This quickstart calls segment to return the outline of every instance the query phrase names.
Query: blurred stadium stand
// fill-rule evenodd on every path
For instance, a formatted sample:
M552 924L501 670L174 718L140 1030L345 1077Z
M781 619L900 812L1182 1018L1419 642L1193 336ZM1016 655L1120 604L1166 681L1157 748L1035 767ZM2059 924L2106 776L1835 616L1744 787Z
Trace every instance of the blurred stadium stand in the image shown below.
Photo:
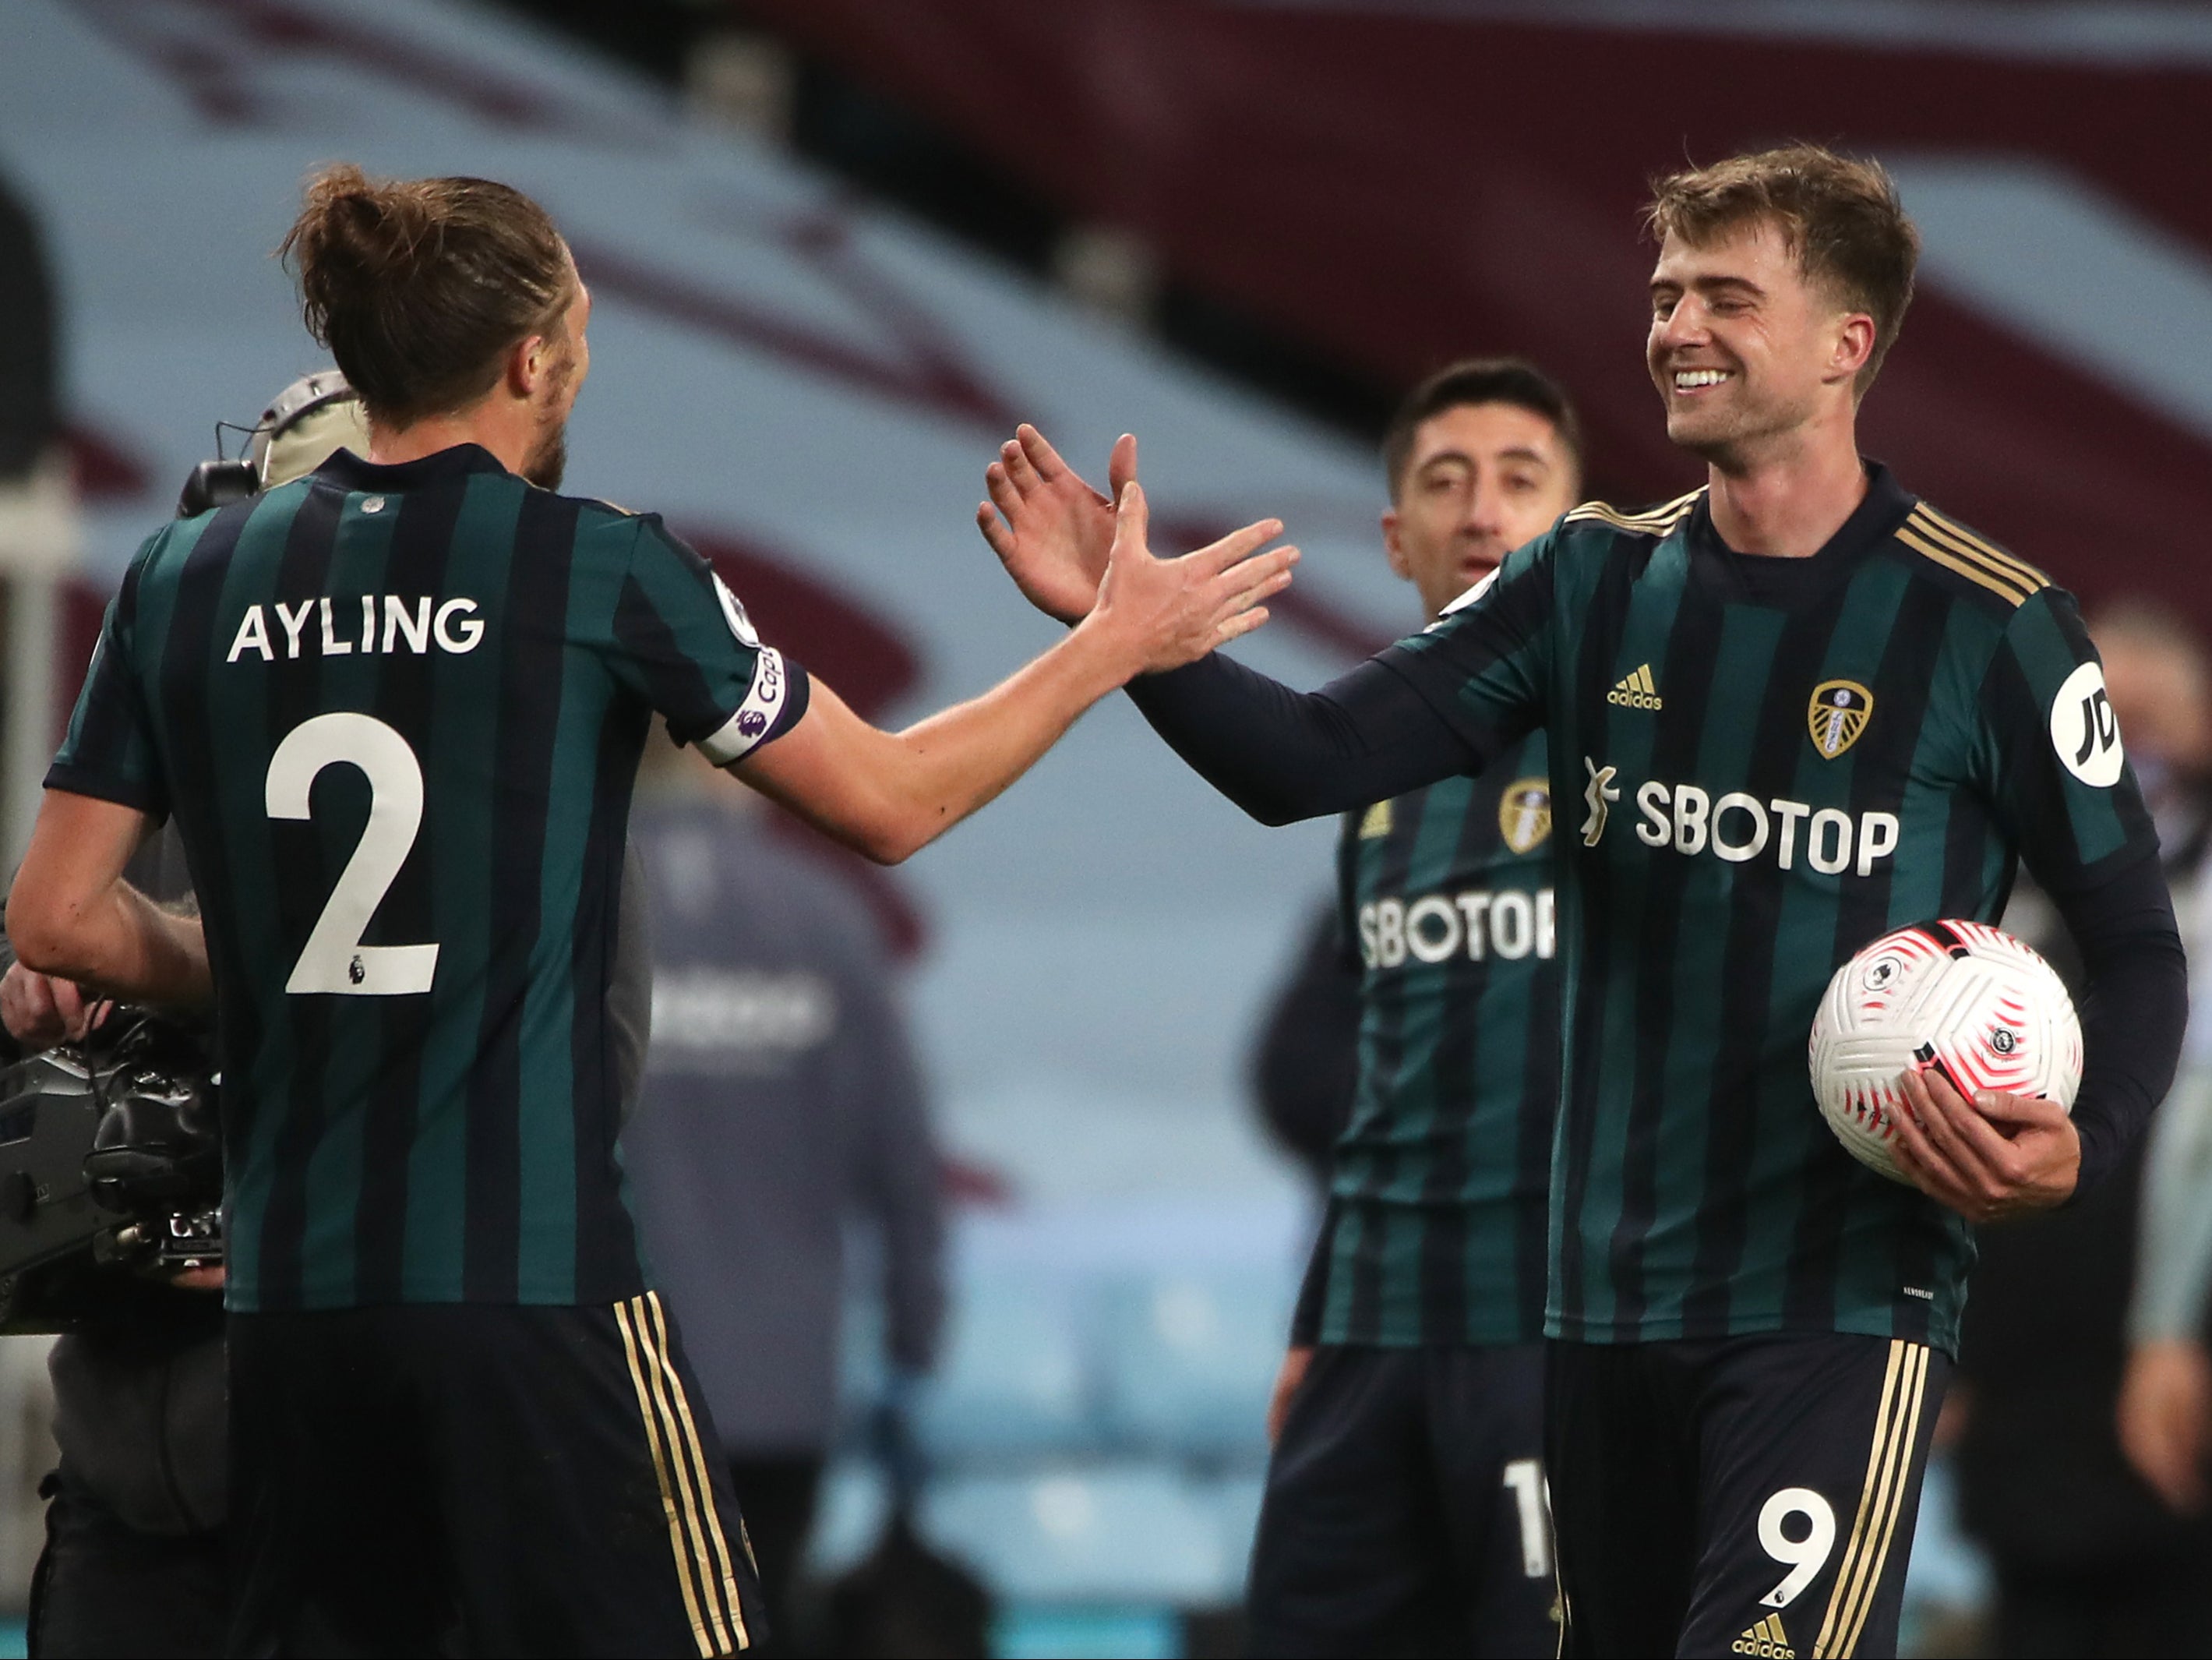
M872 714L895 719L978 689L1050 637L998 573L969 524L984 462L1016 419L1036 419L1085 465L1133 427L1165 541L1279 512L1307 553L1296 595L1249 654L1263 668L1310 684L1400 629L1409 603L1372 546L1381 491L1368 444L1397 387L1467 350L1522 350L1563 370L1590 417L1596 485L1625 502L1671 495L1695 473L1662 439L1640 371L1639 185L1649 173L1752 142L1800 135L1879 151L1897 167L1929 241L1922 299L1869 413L1869 441L1919 488L2087 593L2154 590L2212 624L2212 574L2180 551L2212 502L2212 18L2199 6L1650 0L1278 0L1195 8L1161 0L653 1L454 5L424 0L11 0L0 12L0 166L44 230L64 316L61 412L87 569L60 657L81 665L109 586L216 435L316 361L271 250L310 166L341 155L386 173L485 173L539 195L570 234L596 295L593 379L574 426L572 488L660 511L720 563L768 631ZM1107 705L1005 801L875 891L915 956L915 1013L956 1152L1002 1177L1014 1203L963 1225L951 1352L919 1416L937 1470L922 1524L1006 1596L1000 1651L1174 1653L1195 1639L1176 1613L1234 1602L1258 1502L1259 1421L1304 1238L1300 1182L1259 1144L1238 1100L1241 1052L1258 1002L1327 879L1328 827L1260 831L1183 773L1124 707ZM816 1558L826 1572L859 1560L882 1522L881 1486L857 1460L833 1472ZM1932 1500L1920 1541L1923 1608L1978 1596L1975 1564Z
M1122 1281L1104 1289L1100 1327L1107 1359L1103 1419L1120 1439L1200 1465L1211 1462L1255 1468L1266 1460L1265 1418L1269 1387L1282 1356L1295 1289L1280 1273L1214 1271L1195 1267L1186 1271Z
M1074 1299L1060 1286L1031 1274L993 1273L963 1278L941 1364L918 1414L917 1430L927 1450L939 1463L993 1462L1088 1450L1100 1439L1094 1405L1096 1384L1085 1363Z
M0 486L20 485L40 460L57 435L56 333L54 298L39 228L31 213L0 174L0 315L8 320L0 333Z
M858 0L748 0L745 10L927 116L1070 213L1149 237L1173 273L1380 385L1400 387L1476 342L1509 342L1562 374L1583 403L1598 485L1618 499L1659 499L1696 482L1695 465L1666 444L1640 370L1641 289L1650 256L1633 234L1643 181L1657 171L1795 135L1878 152L1898 171L1928 243L1920 301L1867 417L1867 442L1921 489L2090 598L2157 588L2212 625L2212 581L2170 562L2171 532L2212 508L2212 152L2205 144L2212 18L2201 5L2116 4L1649 0L1265 1L1212 8L1157 0L952 0L882 8Z

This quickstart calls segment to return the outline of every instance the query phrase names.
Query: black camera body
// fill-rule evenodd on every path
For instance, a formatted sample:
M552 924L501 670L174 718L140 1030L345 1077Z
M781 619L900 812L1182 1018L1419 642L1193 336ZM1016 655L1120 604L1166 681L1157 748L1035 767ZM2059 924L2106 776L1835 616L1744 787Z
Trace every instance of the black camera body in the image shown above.
M141 1295L147 1277L221 1264L224 1255L220 1207L222 1175L216 1079L201 1038L158 1015L120 1008L87 1040L46 1050L0 1072L0 1333L60 1332L93 1322Z

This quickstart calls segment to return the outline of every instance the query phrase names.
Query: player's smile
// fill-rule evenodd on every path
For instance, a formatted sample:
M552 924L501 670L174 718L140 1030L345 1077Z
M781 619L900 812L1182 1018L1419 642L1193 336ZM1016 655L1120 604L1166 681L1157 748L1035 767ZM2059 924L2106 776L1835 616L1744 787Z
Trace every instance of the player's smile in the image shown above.
M1733 377L1733 372L1717 368L1675 368L1671 376L1673 391L1679 395L1692 395L1718 386Z

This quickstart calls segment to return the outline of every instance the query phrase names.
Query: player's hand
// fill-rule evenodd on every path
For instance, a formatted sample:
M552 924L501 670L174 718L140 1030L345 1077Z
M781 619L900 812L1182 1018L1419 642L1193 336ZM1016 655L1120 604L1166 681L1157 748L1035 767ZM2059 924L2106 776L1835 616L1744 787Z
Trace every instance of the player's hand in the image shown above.
M1026 598L1047 614L1071 624L1091 611L1104 575L1117 527L1115 502L1136 475L1137 440L1126 433L1115 442L1108 465L1111 498L1097 491L1069 467L1035 427L1024 423L985 472L989 499L976 509L980 530Z
M2181 1514L2196 1514L2205 1508L2207 1492L2204 1467L2212 1431L2212 1358L2199 1343L2185 1339L2166 1339L2136 1344L2131 1350L2117 1408L2117 1426L2120 1444L2131 1467L2172 1511Z
M1299 551L1291 545L1259 551L1284 528L1278 520L1260 520L1181 558L1161 560L1152 555L1146 544L1149 512L1141 486L1133 480L1121 488L1114 540L1096 605L1081 626L1112 638L1115 661L1128 677L1182 666L1267 622L1264 600L1287 587Z
M1271 1447L1279 1443L1294 1395L1302 1385L1316 1351L1311 1347L1292 1347L1288 1350L1273 1385L1267 1413L1267 1432Z
M63 1043L80 1040L105 1019L112 1005L105 1000L89 1000L75 982L30 971L20 963L12 963L0 978L0 1024L26 1052L41 1050Z
M1914 1068L1900 1076L1908 1110L1898 1115L1892 1152L1903 1172L1921 1189L1978 1225L2052 1207L2071 1196L2079 1177L2079 1135L2065 1111L2048 1100L1996 1091L1978 1091L1971 1103L1934 1068Z

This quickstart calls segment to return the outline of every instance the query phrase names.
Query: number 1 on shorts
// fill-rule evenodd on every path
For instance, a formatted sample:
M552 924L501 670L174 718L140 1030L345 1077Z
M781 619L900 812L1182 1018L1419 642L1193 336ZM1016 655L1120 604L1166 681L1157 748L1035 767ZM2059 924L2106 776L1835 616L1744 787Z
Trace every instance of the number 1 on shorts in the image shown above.
M1552 1566L1547 1494L1540 1461L1530 1457L1510 1462L1504 1466L1503 1483L1513 1490L1518 1517L1523 1554L1524 1574L1530 1578L1547 1577L1552 1572Z

